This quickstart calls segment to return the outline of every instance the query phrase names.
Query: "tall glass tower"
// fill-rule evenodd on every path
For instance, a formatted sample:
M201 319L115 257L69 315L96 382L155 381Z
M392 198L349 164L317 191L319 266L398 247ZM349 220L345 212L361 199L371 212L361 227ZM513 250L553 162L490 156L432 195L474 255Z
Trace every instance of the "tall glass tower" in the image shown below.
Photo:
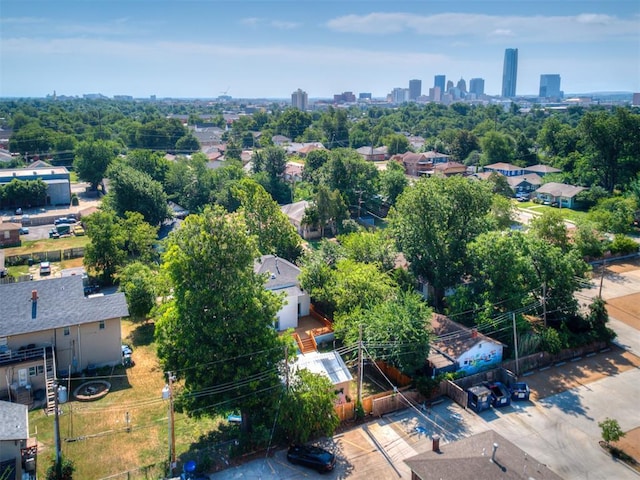
M507 98L511 98L516 96L517 71L518 59L518 49L510 49L505 49L502 85L502 97Z
M446 76L444 75L435 75L434 78L434 87L439 87L441 92L441 93L445 93L445 86Z

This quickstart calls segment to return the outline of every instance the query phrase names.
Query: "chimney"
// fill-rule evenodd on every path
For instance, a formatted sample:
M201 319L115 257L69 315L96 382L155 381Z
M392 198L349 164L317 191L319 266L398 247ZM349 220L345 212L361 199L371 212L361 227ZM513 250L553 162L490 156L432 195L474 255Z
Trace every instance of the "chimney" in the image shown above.
M478 333L477 328L473 328L471 334L472 338L476 338L478 337Z
M38 298L37 290L35 289L33 290L32 291L32 296L31 298L32 302L37 302Z
M495 457L497 449L498 449L498 445L499 444L495 443L493 445L493 451L491 459L491 462L495 463L496 461Z
M32 319L36 319L37 315L37 303L38 297L37 290L33 289L35 290L32 290L32 295L31 299L32 303Z
M441 452L440 451L439 446L440 439L439 435L434 435L432 438L432 450L437 453Z

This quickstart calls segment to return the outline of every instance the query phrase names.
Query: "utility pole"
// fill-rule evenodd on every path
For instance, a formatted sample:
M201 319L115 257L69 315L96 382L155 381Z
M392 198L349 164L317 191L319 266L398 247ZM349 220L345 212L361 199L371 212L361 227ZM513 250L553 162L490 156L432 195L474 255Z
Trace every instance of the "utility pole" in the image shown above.
M362 388L363 370L363 366L362 361L363 363L362 348L362 326L360 323L359 328L358 353L358 370L357 393L357 401L360 405L362 401Z
M599 291L599 298L602 299L602 293L604 276L605 274L606 260L603 260L603 264L602 265L600 282Z
M289 389L289 385L290 381L289 376L289 372L288 351L288 345L285 345L285 382L287 392Z
M545 329L547 326L547 320L546 299L546 295L547 297L546 290L546 281L544 281L542 287L543 285L543 296L542 300L543 312L543 317Z
M54 385L54 406L55 410L54 415L54 438L56 454L56 478L61 480L62 476L62 460L61 445L60 434L59 415L59 411L58 390L59 386L56 382Z
M168 429L168 439L169 461L168 476L171 477L176 464L175 440L174 417L174 410L172 384L174 378L171 372L167 372L168 382L162 390L162 399L169 400Z
M514 346L515 355L515 359L516 375L519 375L518 352L518 342L517 338L516 319L516 315L514 311L512 314L513 324Z

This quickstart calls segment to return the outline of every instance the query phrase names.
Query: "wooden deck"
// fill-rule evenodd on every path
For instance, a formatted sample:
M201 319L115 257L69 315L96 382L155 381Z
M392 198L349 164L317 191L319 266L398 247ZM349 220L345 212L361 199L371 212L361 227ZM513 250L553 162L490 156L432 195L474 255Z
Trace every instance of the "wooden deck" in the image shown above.
M311 332L315 335L332 331L323 322L310 315L309 316L305 316L298 319L298 326L294 331L302 338L309 337Z

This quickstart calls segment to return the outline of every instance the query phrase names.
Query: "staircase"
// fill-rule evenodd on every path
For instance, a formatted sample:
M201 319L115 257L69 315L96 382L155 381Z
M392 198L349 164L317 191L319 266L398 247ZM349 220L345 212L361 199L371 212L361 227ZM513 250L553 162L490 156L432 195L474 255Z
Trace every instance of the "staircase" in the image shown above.
M317 346L315 341L313 337L309 336L310 337L302 338L300 339L301 353L304 354L317 351Z
M53 348L50 356L47 356L46 349L45 350L44 358L45 366L46 401L45 412L48 415L55 412L55 397L56 393L55 384L55 358Z

